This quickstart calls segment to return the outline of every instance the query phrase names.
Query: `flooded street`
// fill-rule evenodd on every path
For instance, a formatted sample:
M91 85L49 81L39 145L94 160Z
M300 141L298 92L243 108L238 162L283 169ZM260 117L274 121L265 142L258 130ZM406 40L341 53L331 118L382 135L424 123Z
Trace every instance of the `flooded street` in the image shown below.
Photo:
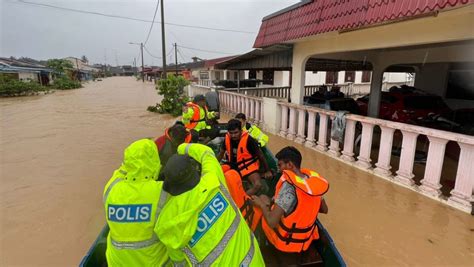
M161 135L165 126L173 122L173 118L148 112L146 108L159 100L152 84L148 83L144 85L133 78L110 78L100 82L86 84L82 89L67 91L58 91L53 94L44 96L0 99L1 127L1 143L0 147L1 163L0 212L1 220L1 245L0 266L76 266L95 238L105 222L102 207L102 194L105 183L110 177L114 169L120 165L124 148L136 139Z
M116 77L86 84L85 88L69 91L59 91L53 94L44 96L0 99L1 126L0 165L0 209L1 245L0 266L77 266L105 222L102 206L102 189L115 168L120 165L124 148L136 139L161 135L165 127L173 123L176 118L147 112L146 107L160 101L151 83L143 84L130 77ZM474 261L474 217L351 167L343 163L279 137L270 136L270 147L274 152L286 145L296 145L303 153L303 166L316 170L330 182L330 190L326 197L329 207L329 214L319 216L329 231L349 266L471 266Z

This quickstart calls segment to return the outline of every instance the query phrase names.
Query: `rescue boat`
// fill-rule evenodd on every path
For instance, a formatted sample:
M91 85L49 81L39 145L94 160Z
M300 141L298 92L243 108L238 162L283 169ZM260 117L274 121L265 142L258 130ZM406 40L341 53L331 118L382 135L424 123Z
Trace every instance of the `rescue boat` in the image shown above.
M261 250L267 266L324 266L337 267L346 265L334 242L329 233L318 219L316 223L319 233L319 239L314 241L308 250L297 257L281 252L276 251L265 239L263 234L257 230L256 236L259 241ZM109 232L109 228L106 224L80 263L79 267L102 267L107 266L105 254L107 243L107 236ZM275 174L272 180L268 182L269 191L268 195L272 196L275 190L275 186L280 176L277 166L277 161L272 152L267 148L263 146L262 151L272 172ZM226 125L219 122L216 126L220 129L220 136L207 144L212 148L217 154L226 132ZM217 93L211 92L205 95L211 110L219 111L219 103Z

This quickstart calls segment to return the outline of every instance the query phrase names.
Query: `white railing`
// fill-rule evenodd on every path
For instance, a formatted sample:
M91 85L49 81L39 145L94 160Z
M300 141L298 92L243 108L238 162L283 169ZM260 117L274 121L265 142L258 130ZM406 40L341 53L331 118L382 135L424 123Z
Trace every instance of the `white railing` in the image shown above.
M198 83L198 85L210 87L213 87L214 85L212 81L210 80L199 80Z
M194 97L196 95L200 94L204 95L208 92L209 92L213 90L211 87L201 86L200 86L193 84L186 86L187 95L190 97Z
M262 97L277 98L288 99L290 95L290 87L259 87L257 88L232 88L220 89L225 91L234 92L238 92L242 94L253 96Z
M218 93L219 94L220 106L222 112L233 113L233 114L242 112L247 115L247 119L257 124L263 123L263 103L261 98L220 90Z
M329 120L335 116L336 112L282 102L278 103L281 114L281 127L279 135L296 142L328 154L341 160L373 173L386 179L405 186L428 196L445 202L466 212L472 212L474 181L474 137L465 135L389 121L350 114L346 116L346 126L343 144L329 138L330 127ZM448 200L442 195L440 181L446 145L449 141L456 142L460 148L460 153L454 189L450 193ZM424 177L420 186L415 185L413 170L418 135L425 135L429 141L429 146ZM394 133L397 129L402 132L402 145L399 168L393 175L390 165ZM380 145L377 162L373 166L370 156L372 149L373 130L375 126L380 127L381 131ZM354 148L356 132L356 126L358 122L362 125L360 149L357 158L354 157Z
M369 94L370 92L370 83L346 83L342 84L326 85L328 91L330 91L332 87L339 87L341 92L348 96L348 97ZM410 85L410 82L382 82L382 91L387 91L393 86ZM305 88L305 96L309 96L318 91L318 90L321 85L306 85Z

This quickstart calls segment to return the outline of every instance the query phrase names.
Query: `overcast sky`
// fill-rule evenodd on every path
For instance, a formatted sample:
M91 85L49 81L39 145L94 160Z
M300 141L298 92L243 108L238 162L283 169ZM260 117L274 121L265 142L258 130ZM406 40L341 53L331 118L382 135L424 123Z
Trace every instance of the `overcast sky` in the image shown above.
M80 13L23 3L18 0L0 0L1 17L0 22L0 55L4 57L14 56L19 57L23 56L39 59L59 58L70 56L80 57L85 54L92 63L102 63L106 60L108 64L132 64L134 58L139 56L139 46L129 44L129 42L144 42L151 23ZM250 32L246 33L228 32L189 28L170 25L166 25L166 50L170 51L174 42L186 47L236 54L243 53L251 50L263 17L299 1L295 0L165 0L165 22L203 27L227 29ZM39 0L23 0L25 1L87 11L97 12L134 18L151 21L156 7L156 0L68 0L61 1ZM157 57L161 56L161 31L160 24L154 24L150 39L146 45L150 53ZM212 53L179 48L178 62L190 61L192 55L207 59L227 56L228 54ZM145 65L160 65L162 60L151 57L145 51ZM174 60L174 52L166 60ZM160 21L160 10L155 21Z

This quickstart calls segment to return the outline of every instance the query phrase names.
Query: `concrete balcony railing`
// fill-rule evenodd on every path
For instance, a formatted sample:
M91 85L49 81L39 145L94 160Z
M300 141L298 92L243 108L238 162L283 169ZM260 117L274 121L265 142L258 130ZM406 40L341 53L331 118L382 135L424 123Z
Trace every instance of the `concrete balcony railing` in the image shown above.
M221 111L229 113L243 113L247 115L247 119L257 124L261 124L263 121L263 102L262 98L255 97L232 92L225 91L219 90L219 98L221 107Z
M213 82L210 80L199 80L197 84L201 86L212 87L214 86Z
M241 88L239 89L235 88L223 89L223 90L231 92L239 92L243 94L251 96L264 97L276 98L289 99L290 89L292 87L260 87L258 88Z
M350 114L346 116L346 126L343 144L331 139L328 144L328 136L331 128L329 120L335 117L335 112L322 109L281 102L277 103L280 114L277 119L280 125L279 135L311 148L325 153L364 170L372 172L376 175L419 192L427 196L447 203L466 212L472 212L472 208L474 188L474 137L433 129ZM446 145L450 141L456 142L460 148L460 154L458 163L454 188L447 199L442 195L440 182ZM424 176L419 186L415 184L413 170L418 135L425 135L429 141L428 154ZM391 158L394 133L397 129L402 132L402 144L399 167L394 174L392 173ZM380 127L381 131L380 144L377 163L373 164L370 156L372 149L374 126ZM359 155L355 158L354 150L356 127L357 122L362 125L360 148ZM316 141L316 133L318 133L318 137Z

